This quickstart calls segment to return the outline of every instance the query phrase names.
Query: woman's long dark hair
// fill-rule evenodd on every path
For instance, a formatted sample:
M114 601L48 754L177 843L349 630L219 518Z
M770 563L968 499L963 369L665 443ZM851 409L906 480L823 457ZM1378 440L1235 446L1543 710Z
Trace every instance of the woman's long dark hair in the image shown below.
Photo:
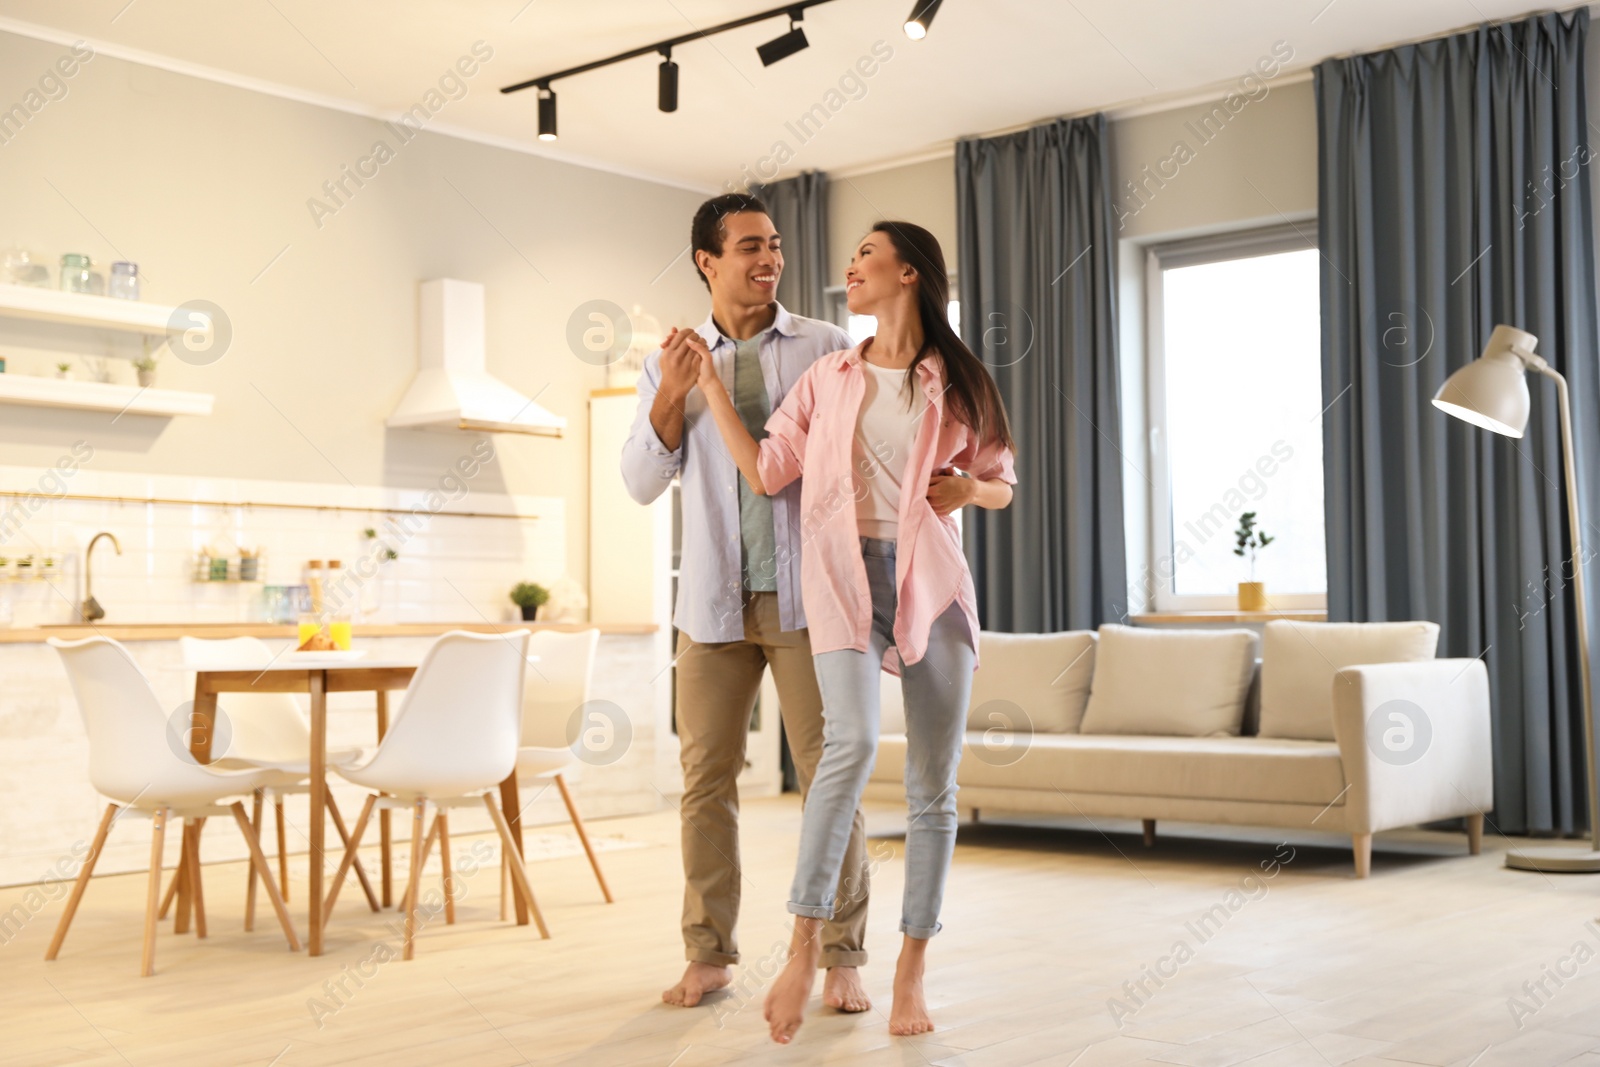
M942 359L947 388L946 405L953 415L966 424L982 443L997 438L1009 449L1015 449L1005 408L997 386L984 364L962 341L948 320L949 284L947 269L939 242L927 229L904 221L877 221L869 232L886 234L900 259L918 272L917 303L925 343L910 365L912 369L934 352ZM915 379L915 374L908 374L908 387Z

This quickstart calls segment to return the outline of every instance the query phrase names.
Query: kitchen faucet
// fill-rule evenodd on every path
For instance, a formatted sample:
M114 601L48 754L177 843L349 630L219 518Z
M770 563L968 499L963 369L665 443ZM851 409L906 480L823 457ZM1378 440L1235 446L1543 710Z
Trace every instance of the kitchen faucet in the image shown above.
M93 549L102 538L109 538L118 555L122 554L119 542L115 535L109 532L99 532L92 538L85 551L85 599L80 606L83 622L93 622L105 617L106 612L92 595L91 566Z

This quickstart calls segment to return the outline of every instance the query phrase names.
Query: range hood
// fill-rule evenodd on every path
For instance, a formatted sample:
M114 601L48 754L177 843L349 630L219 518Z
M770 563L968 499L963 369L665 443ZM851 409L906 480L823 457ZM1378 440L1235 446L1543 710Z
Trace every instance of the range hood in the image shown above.
M419 284L418 373L386 424L393 428L526 434L561 437L567 420L552 413L486 371L483 285L455 279L434 279Z

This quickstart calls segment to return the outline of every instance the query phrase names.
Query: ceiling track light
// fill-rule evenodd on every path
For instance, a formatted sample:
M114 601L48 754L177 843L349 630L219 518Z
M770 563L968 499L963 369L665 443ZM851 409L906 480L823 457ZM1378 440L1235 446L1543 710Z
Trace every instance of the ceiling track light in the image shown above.
M921 40L925 38L933 20L943 0L915 0L915 5L904 26L905 35L914 40Z
M555 92L546 85L539 85L538 90L538 139L542 141L553 141L557 139L557 108Z
M757 54L766 67L807 48L810 44L799 24L806 10L834 0L796 0L785 5L617 54L606 58L526 80L500 89L502 95L537 88L539 140L556 140L556 100L551 85L554 81L654 53L662 56L658 77L658 108L669 113L676 110L678 99L678 66L670 56L674 47L775 18L786 17L791 21L788 32L758 47ZM931 20L931 10L937 8L939 0L918 0L920 9L928 9L927 18Z
M802 27L797 24L803 17L803 9L798 9L789 13L790 21L790 31L758 47L757 52L763 66L770 66L808 47L809 43Z
M658 107L661 112L670 113L677 111L678 101L678 81L679 69L677 64L672 60L670 48L662 50L663 60L659 66L658 83Z

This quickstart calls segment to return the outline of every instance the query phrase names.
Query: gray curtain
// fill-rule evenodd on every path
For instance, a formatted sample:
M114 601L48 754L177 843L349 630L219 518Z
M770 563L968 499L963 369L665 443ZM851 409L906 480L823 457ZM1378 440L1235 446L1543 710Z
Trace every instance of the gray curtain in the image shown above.
M829 281L827 196L828 180L823 172L807 172L772 184L752 184L750 192L763 200L780 235L785 262L777 293L779 302L792 313L818 319L829 319L825 289Z
M962 337L990 368L1004 397L1017 443L1017 486L1012 507L995 513L967 508L965 539L985 629L1034 633L1091 627L1125 617L1127 597L1121 474L1115 255L1109 144L1103 114L1072 120L1058 120L1013 134L958 142L955 156Z
M1580 492L1591 543L1596 536L1595 420L1600 408L1596 377L1595 275L1584 66L1588 12L1580 7L1316 67L1319 126L1319 228L1322 253L1324 420L1329 618L1337 620L1432 619L1442 626L1440 655L1485 658L1492 684L1496 826L1507 833L1571 834L1587 823L1575 624L1555 388L1544 379L1530 376L1533 407L1526 437L1517 441L1471 427L1432 408L1429 399L1448 374L1477 356L1494 325L1502 321L1538 335L1538 352L1569 378L1578 437Z

